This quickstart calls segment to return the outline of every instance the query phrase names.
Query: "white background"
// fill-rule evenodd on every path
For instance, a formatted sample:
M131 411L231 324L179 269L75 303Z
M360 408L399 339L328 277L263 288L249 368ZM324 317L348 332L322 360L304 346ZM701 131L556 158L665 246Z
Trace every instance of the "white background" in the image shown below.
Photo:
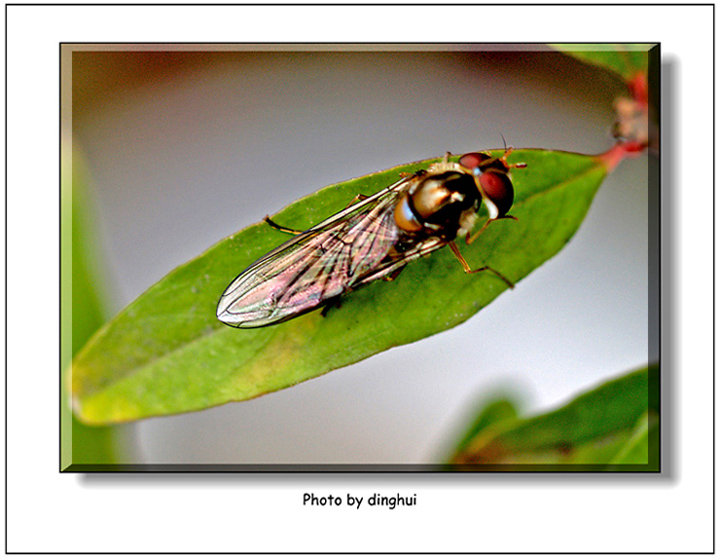
M89 8L11 7L8 25L8 324L8 501L8 549L12 551L330 551L335 550L416 551L697 551L710 549L712 379L709 241L712 229L710 198L712 49L710 8L646 7L528 8L467 7L377 8ZM672 418L665 428L673 445L663 475L575 476L546 475L424 476L318 476L82 476L57 474L57 350L38 350L38 332L45 333L43 347L57 348L56 289L47 279L57 277L57 142L58 42L107 41L440 41L457 42L578 40L569 30L583 29L584 41L662 42L666 83L665 141L665 191L671 188L673 207L664 207L670 238L664 238L664 311L673 321L663 347L663 372L670 375ZM312 491L321 494L418 494L418 507L395 510L303 509L302 493ZM307 192L327 183L438 152L388 159L364 159L362 168L308 178ZM331 384L353 374L347 398L361 385L375 385L395 369L393 363L357 372L341 371L325 376ZM141 433L143 451L159 459L177 460L177 454L163 454L152 439L167 436L162 422L186 419L162 419ZM550 127L532 138L550 138L539 146L597 152L601 146L562 145ZM125 296L131 299L163 274L151 269L147 277L124 284ZM538 401L551 402L559 397L551 380L531 386ZM160 264L166 271L204 248L206 243ZM501 114L479 141L490 142L497 130L509 134ZM323 378L270 397L322 389ZM530 143L521 129L508 139L517 146ZM463 348L459 339L447 337L446 346ZM503 368L524 369L524 364L508 360ZM495 324L503 316L492 317L486 310L481 319ZM115 265L122 265L122 250L116 247ZM223 227L214 240L236 229ZM411 386L412 376L393 380ZM291 193L277 208L299 197ZM511 298L505 294L488 312ZM448 145L442 149L463 150L465 145ZM458 417L445 416L445 428ZM526 308L531 301L520 300L517 308ZM521 298L522 283L512 297Z

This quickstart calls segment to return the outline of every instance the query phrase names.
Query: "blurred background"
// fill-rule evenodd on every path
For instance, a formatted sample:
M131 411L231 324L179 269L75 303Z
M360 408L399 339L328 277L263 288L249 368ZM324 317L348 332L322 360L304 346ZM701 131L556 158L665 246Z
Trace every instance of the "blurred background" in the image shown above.
M503 136L509 145L597 154L612 146L613 100L627 91L616 76L539 45L361 45L211 46L91 45L73 46L64 61L64 83L72 83L72 148L85 160L88 206L94 217L96 276L101 278L105 318L110 318L173 269L227 236L323 186L407 162L453 153L503 147ZM564 250L469 321L439 335L389 351L299 385L257 399L175 417L154 418L123 427L129 455L125 462L157 464L184 463L336 463L417 464L442 462L472 420L479 404L501 393L515 397L529 414L551 409L599 383L657 359L657 347L648 343L648 168L646 156L621 163L601 187L580 230Z

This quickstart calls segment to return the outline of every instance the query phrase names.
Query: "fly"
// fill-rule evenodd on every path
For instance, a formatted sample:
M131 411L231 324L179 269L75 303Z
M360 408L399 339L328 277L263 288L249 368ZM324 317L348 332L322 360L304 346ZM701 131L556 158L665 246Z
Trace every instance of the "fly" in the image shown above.
M513 284L499 272L487 266L473 270L462 256L454 240L464 236L468 244L472 243L492 221L514 217L508 214L513 204L514 192L510 174L510 169L526 167L525 163L509 164L506 159L512 149L507 149L501 157L494 157L488 153L469 153L460 157L457 163L449 162L447 153L444 160L412 174L403 175L399 181L369 197L360 196L348 207L305 231L297 231L276 225L268 216L264 219L271 227L296 235L252 264L231 282L219 300L216 314L219 320L234 327L247 328L267 326L288 320L334 301L342 294L378 279L394 279L408 263L448 245L466 273L490 271L512 288ZM490 217L476 233L470 234L478 219L478 211L484 202Z

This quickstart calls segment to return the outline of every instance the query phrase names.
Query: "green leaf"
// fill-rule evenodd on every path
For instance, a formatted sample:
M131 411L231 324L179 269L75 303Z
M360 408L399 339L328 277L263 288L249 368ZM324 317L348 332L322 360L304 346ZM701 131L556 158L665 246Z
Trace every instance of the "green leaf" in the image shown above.
M610 464L620 466L624 465L649 464L653 470L658 470L659 466L659 419L657 414L651 412L643 415L626 443L618 452L612 460Z
M649 411L649 402L659 383L659 368L655 365L610 381L580 396L561 408L539 416L494 424L490 428L465 437L458 447L450 463L461 466L474 466L488 464L534 464L595 465L599 469L610 464L643 466L645 470L657 470L657 444L648 446L648 426L657 423L657 413Z
M86 171L83 158L79 152L64 143L63 150L61 225L61 310L62 314L61 339L61 361L63 370L68 366L73 356L105 321L102 301L92 263L96 255L95 247L91 243L92 227L87 200ZM70 470L90 464L112 464L120 461L119 434L116 428L106 427L93 427L82 424L72 415L68 401L67 384L62 382L61 423L61 470Z
M514 421L518 419L518 412L516 403L511 399L502 397L490 402L482 409L477 418L465 435L459 445L461 447L467 446L470 442L492 426L507 421Z
M648 67L648 51L655 45L649 44L552 44L550 46L584 62L608 69L617 74L626 82L633 80L640 74L647 75Z
M340 308L331 308L326 318L316 311L275 326L242 330L228 328L215 318L217 300L233 278L256 259L287 239L286 235L261 222L236 233L163 278L100 330L72 363L72 390L75 412L86 422L107 423L202 409L227 402L248 399L299 383L392 347L415 341L463 323L507 289L505 283L492 273L465 274L449 249L443 249L408 266L394 282L377 281L344 297ZM510 156L510 162L526 162L528 167L512 172L517 196L511 213L519 219L494 222L473 245L460 247L471 266L491 265L516 283L552 256L570 240L582 221L608 169L602 157L538 150L515 150ZM346 206L358 194L371 194L396 181L400 172L411 172L427 167L431 160L405 165L328 187L290 205L273 218L280 224L297 229L307 228Z

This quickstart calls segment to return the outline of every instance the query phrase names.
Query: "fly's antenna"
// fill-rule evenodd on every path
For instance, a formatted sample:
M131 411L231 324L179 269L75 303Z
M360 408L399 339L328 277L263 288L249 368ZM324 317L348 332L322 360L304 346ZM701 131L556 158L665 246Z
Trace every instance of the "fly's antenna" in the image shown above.
M508 146L503 134L500 132L501 137L503 141L504 147L504 154L498 159L505 163L509 168L526 168L528 164L524 163L520 163L508 164L507 159L508 155L514 150L513 146Z
M508 151L508 146L503 134L500 132L501 137L503 141L504 149L506 151Z

